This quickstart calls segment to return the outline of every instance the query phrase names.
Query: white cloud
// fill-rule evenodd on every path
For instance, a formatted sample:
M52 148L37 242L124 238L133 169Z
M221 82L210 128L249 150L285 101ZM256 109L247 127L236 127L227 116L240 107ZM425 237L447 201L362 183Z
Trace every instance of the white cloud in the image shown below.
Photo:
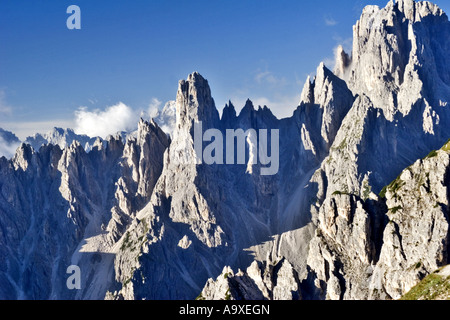
M162 105L162 101L156 98L152 98L147 111L150 118L154 118L158 116L160 112L160 109Z
M333 40L335 41L337 45L335 49L340 45L342 46L347 53L351 53L352 52L353 42L353 37L343 38L339 36L333 36Z
M5 157L9 159L13 157L17 149L20 145L20 143L16 142L9 143L3 139L4 138L0 136L0 157L4 156Z
M258 70L258 71L254 78L258 85L266 84L272 87L278 87L286 85L287 82L285 78L276 76L271 72L267 70L266 71L262 71Z
M255 81L259 84L261 84L263 80L265 80L272 81L273 83L274 78L272 74L268 71L263 71L265 72L258 72L255 76Z
M99 136L105 139L108 135L123 131L129 131L134 129L137 125L139 116L138 113L123 103L121 102L102 110L88 111L86 107L80 107L75 113L75 132L79 134L85 134L92 137Z
M336 64L336 60L334 55L333 57L328 57L324 58L322 62L323 62L326 67L331 70L334 70Z
M338 22L332 17L330 16L332 15L326 15L324 18L325 25L328 26L334 26L338 24Z
M80 107L74 114L74 119L57 119L42 121L32 121L12 122L0 121L0 128L13 132L18 136L21 141L25 141L27 137L32 136L37 133L45 133L51 131L54 127L65 128L70 128L74 129L76 133L95 137L98 136L105 138L111 134L113 135L121 131L131 131L136 129L139 121L139 117L145 118L157 112L163 103L157 98L153 98L148 106L147 110L142 109L138 110L134 110L123 103L119 103L101 110L101 109L90 110L86 107Z
M338 36L334 36L332 40L335 40L337 44L334 48L333 50L333 54L332 58L331 56L326 57L322 60L327 68L333 71L335 69L337 56L338 49L341 45L343 47L344 51L348 54L352 52L353 38L348 38L344 39L344 38Z

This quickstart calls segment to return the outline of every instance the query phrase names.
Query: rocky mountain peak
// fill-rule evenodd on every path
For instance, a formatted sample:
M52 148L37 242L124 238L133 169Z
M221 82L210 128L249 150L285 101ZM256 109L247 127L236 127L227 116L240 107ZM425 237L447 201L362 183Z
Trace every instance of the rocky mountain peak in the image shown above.
M308 76L302 90L301 97L299 104L300 105L303 103L313 103L314 101L314 86L315 82L313 78L313 82L310 76Z
M244 113L248 113L254 111L255 111L254 105L252 101L249 99L247 99L245 104L242 110L241 109L241 114Z
M32 147L24 143L23 142L17 150L12 160L13 164L17 171L18 167L24 171L26 171L32 160L35 153Z
M204 121L204 127L213 127L219 123L219 115L212 97L210 88L207 80L202 77L197 71L188 76L187 80L180 80L176 100L176 132L185 129L190 131L194 122Z
M315 78L318 83L323 83L325 79L328 75L329 75L333 73L325 66L324 62L321 62L317 68L316 73L316 78Z
M138 124L137 137L137 141L138 145L142 145L146 140L147 139L152 136L157 136L159 139L163 140L167 140L167 136L166 135L154 120L155 119L150 119L150 121L145 121L145 120L141 118Z
M386 7L381 9L376 6L368 6L364 9L360 19L353 28L353 48L351 60L347 72L343 71L343 59L338 55L337 67L340 75L347 73L349 86L354 94L366 94L373 102L375 107L383 109L385 117L392 122L397 111L405 115L409 114L419 99L424 98L432 105L439 105L439 100L448 93L448 87L450 76L448 50L450 46L450 28L447 16L438 6L428 2L418 2L411 0L400 0L396 2L390 1Z
M231 101L229 101L225 106L223 110L222 115L221 121L222 123L225 128L231 128L232 123L234 123L236 119L237 115L235 108Z
M18 137L13 133L0 128L0 159L3 155L4 156L9 159L10 158L14 155L16 150L20 145L20 141Z
M342 121L352 105L354 98L346 83L326 67L323 62L317 67L316 75L313 80L308 76L301 95L300 105L296 112L309 125L312 132L320 131L325 144L325 149L328 149L331 145Z
M414 23L420 21L424 18L431 15L438 17L446 17L445 13L439 6L428 1L419 1L417 2L413 0L396 0L395 5L394 4L393 0L391 0L390 5L395 6L396 5L398 10L404 14L406 19L407 19Z
M327 68L323 62L321 62L316 71L316 76L311 80L311 76L308 76L302 91L300 104L316 104L323 107L327 99L331 99L330 91L334 90L333 86L346 86L345 82L338 78L332 71Z
M48 144L58 145L62 149L71 145L73 141L77 141L82 144L86 151L90 151L92 148L96 138L81 134L76 134L73 129L68 128L66 129L55 127L44 134L38 133L33 135L26 138L25 143L31 145L37 152L41 146Z

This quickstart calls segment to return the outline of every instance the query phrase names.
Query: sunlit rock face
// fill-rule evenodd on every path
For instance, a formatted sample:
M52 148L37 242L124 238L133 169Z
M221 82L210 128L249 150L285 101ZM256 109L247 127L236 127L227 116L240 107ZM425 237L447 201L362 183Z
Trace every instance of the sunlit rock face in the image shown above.
M353 51L349 53L338 47L334 72L320 63L315 76L307 79L301 93L301 100L290 118L277 119L267 106L255 106L249 99L238 114L232 102L226 105L220 118L207 80L196 71L179 82L175 100L166 104L153 120L139 122L137 131L110 136L105 140L76 135L70 130L57 129L19 144L13 157L0 158L0 284L0 299L277 299L398 299L429 273L449 262L449 159L450 115L447 104L450 99L449 22L444 12L430 2L390 1L385 8L367 6L354 27ZM250 133L244 140L244 160L210 164L199 160L198 148L202 153L217 142L202 135L208 130L223 138L224 155L227 132L268 132L267 146ZM275 174L263 175L265 167L257 143L267 155L272 142L278 142L279 160ZM69 266L79 266L81 289L71 290L67 284Z

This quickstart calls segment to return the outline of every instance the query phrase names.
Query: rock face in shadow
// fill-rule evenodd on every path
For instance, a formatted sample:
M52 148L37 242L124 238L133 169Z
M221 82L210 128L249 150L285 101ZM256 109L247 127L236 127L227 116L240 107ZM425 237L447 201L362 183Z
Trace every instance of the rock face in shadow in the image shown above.
M0 294L3 299L102 299L114 280L113 269L116 243L136 214L147 203L162 169L163 154L169 143L166 134L153 123L140 121L138 138L130 140L124 145L120 137L111 137L106 141L97 141L88 154L77 140L61 151L60 146L44 145L38 153L30 145L22 144L11 160L0 159L0 252L2 259ZM67 288L66 281L70 275L66 271L70 265L77 265L81 270L81 290L71 290Z
M278 120L267 107L256 109L249 99L238 116L232 104L226 106L222 119L219 118L207 81L199 73L193 73L184 81L180 81L176 102L177 106L176 128L169 148L166 153L163 172L156 186L150 202L139 214L135 227L128 231L129 247L139 250L121 250L116 260L116 281L127 284L108 297L131 299L149 298L154 299L181 299L197 297L208 278L218 276L226 264L235 267L249 265L252 259L245 249L269 240L271 236L290 230L303 227L310 223L310 217L307 210L302 210L300 206L306 206L302 199L309 199L310 190L304 189L309 179L327 152L327 140L333 129L324 129L324 135L314 141L308 140L309 132L339 125L339 117L330 117L329 113L337 112L345 115L353 101L353 96L347 88L342 98L342 90L334 90L335 86L344 90L345 84L322 65L319 70L322 76L313 82L328 87L328 100L322 103L318 92L314 100L302 102L292 118ZM195 124L201 122L205 132L208 128L215 129L226 138L227 130L279 130L280 164L278 174L267 176L260 175L262 163L251 163L251 148L246 144L245 164L209 165L197 162L195 150ZM296 238L309 238L312 231L308 229ZM152 283L156 290L148 291L148 283ZM172 290L175 282L178 289Z
M258 261L270 262L284 257L295 267L301 282L302 298L308 299L397 299L427 274L448 263L448 168L445 151L439 151L432 165L426 160L409 168L416 168L417 173L409 178L410 187L406 190L406 184L398 188L395 178L406 168L425 156L433 149L440 149L450 136L448 102L450 95L448 82L449 62L445 53L449 45L449 24L447 16L434 3L408 1L390 1L385 8L366 6L360 19L354 27L354 39L352 55L346 54L342 48L338 50L335 74L344 81L355 97L352 107L345 114L322 163L306 185L315 194L309 204L311 223L308 227L312 235L301 239L308 242L308 247L297 245L297 254L292 254L292 245L280 239L295 238L299 231L290 231L275 237L273 241L254 248ZM308 80L302 94L303 102L321 101L315 97L316 85ZM390 193L385 191L387 185L404 191L403 197L408 200L393 200ZM418 168L426 163L427 168L437 168L432 184L427 178L426 168ZM304 141L307 147L318 135L318 129ZM397 214L402 223L393 223L392 212ZM425 181L430 188L415 193ZM306 264L296 257L307 254ZM208 287L211 292L213 287L210 281ZM318 153L313 147L308 147L314 153ZM321 133L327 132L322 124ZM317 78L321 78L319 69Z
M239 270L235 275L231 268L227 267L221 273L216 280L209 279L203 290L197 299L200 300L301 300L300 284L297 273L291 264L283 258L275 264L269 265L255 261L244 271Z

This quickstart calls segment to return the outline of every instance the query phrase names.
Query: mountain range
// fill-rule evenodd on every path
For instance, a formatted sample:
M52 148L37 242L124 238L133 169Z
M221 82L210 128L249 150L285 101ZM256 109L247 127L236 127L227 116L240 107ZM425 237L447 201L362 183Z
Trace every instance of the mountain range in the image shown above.
M299 104L290 118L278 119L267 106L255 107L249 99L239 113L230 101L219 115L207 80L197 71L179 82L176 96L153 121L139 121L136 132L119 134L103 139L77 135L72 130L55 129L52 134L32 136L19 146L13 157L0 159L0 299L184 299L317 300L400 299L430 274L449 264L450 113L448 109L450 98L450 26L447 15L435 4L408 0L391 1L385 7L367 6L353 28L353 48L351 54L338 47L334 71L320 63L315 76L306 79ZM279 130L279 169L277 175L261 175L262 163L251 161L253 139L246 139L246 164L209 164L196 162L194 125L201 122L204 130L213 129L225 135L230 130ZM67 267L79 266L81 288L73 290L67 287Z

